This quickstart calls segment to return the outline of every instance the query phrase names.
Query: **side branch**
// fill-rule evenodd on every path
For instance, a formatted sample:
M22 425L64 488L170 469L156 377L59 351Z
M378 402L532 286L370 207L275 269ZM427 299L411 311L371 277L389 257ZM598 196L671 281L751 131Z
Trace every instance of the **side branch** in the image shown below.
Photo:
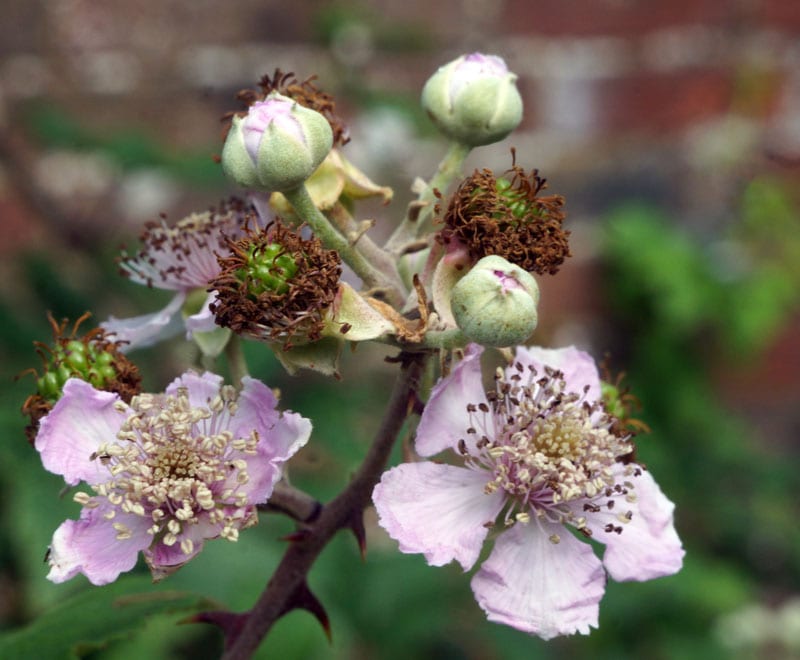
M228 638L223 660L244 660L251 657L264 637L279 618L295 606L294 596L304 590L307 574L319 554L339 529L360 525L364 508L369 504L371 493L383 470L396 438L408 414L423 371L426 356L402 354L402 367L380 425L369 451L354 477L345 489L324 508L302 537L291 543L261 596L245 617L232 640Z

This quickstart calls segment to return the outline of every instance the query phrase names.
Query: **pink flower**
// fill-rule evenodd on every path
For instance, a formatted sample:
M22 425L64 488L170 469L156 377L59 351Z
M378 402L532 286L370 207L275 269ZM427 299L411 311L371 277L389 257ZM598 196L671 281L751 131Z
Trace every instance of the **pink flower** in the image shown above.
M85 481L94 493L78 492L73 498L84 506L79 520L67 520L55 531L49 554L49 580L63 582L82 572L96 586L112 582L122 573L133 568L141 550L156 580L165 577L199 553L205 540L221 537L236 542L240 530L257 522L256 505L267 501L281 473L283 464L309 439L311 423L296 413L276 411L277 400L271 390L255 379L244 378L241 392L223 384L220 376L189 371L171 383L164 394L141 394L126 405L116 394L97 390L83 380L68 379L60 399L42 422L35 443L46 469L62 476L71 487Z
M209 332L217 327L209 307L216 297L216 293L207 293L208 285L221 271L215 255L228 253L226 237L234 240L243 236L247 221L258 222L258 216L253 208L239 200L233 199L214 210L190 215L171 227L163 221L148 223L141 237L144 246L134 257L123 255L120 261L121 272L132 281L151 287L174 291L175 295L165 308L157 312L124 319L112 318L100 325L119 340L125 342L124 350L148 346L178 333L183 329L189 338L195 332ZM193 292L200 296L191 310L192 300L186 301Z
M450 448L463 458L464 466L430 462L404 463L386 472L372 494L381 524L406 553L423 553L430 565L443 565L455 559L468 571L475 563L490 529L497 532L493 551L472 579L473 594L490 619L547 639L578 632L585 634L598 625L598 613L607 573L616 580L646 580L675 573L681 568L684 552L673 525L673 504L665 497L649 473L640 466L620 460L633 449L629 440L611 433L612 420L599 401L601 384L592 358L572 347L554 350L518 347L514 364L495 375L495 391L483 392L480 363L481 347L471 345L464 359L433 390L417 430L416 449L424 457ZM605 544L602 562L580 535Z

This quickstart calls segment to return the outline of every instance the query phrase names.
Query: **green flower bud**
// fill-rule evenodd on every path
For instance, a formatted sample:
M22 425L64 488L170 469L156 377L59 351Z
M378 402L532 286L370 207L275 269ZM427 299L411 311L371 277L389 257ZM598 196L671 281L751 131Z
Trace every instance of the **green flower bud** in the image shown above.
M537 307L539 299L538 285L532 275L499 256L491 255L479 260L471 270L453 287L450 300L452 313L458 326L469 339L485 346L500 347L514 346L525 342L536 328L538 320Z
M522 100L515 83L517 76L509 72L503 59L497 56L474 53L462 56L438 69L425 84L422 94L422 105L442 133L463 144L475 147L500 141L519 125L522 115Z
M319 166L332 148L333 135L329 122L322 114L298 104L292 99L273 92L262 101L257 101L250 105L246 117L234 117L222 153L222 166L226 174L241 186L273 192L291 190L304 182Z

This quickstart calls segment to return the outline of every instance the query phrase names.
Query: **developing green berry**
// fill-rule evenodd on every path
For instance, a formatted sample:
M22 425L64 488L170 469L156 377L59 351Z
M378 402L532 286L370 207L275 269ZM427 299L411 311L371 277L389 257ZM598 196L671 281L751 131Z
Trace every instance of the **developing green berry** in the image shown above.
M245 266L237 271L237 275L241 282L248 282L248 292L252 299L257 299L259 295L267 291L282 295L288 292L290 287L288 281L297 273L298 265L294 259L280 244L272 243L262 248L258 245L251 245L247 252L248 257Z

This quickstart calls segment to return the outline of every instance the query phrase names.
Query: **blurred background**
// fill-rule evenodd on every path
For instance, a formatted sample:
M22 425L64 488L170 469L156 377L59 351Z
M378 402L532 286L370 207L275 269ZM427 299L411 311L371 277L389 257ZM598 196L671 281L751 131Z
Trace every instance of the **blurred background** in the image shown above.
M156 311L171 297L118 278L114 258L121 243L134 247L143 222L163 212L172 221L234 193L212 158L221 149L221 114L239 107L233 95L279 67L303 79L317 73L320 87L335 94L352 135L343 153L377 182L395 187L394 203L363 207L386 236L403 212L414 176L430 177L445 148L418 107L419 89L436 67L467 51L501 54L516 73L527 108L521 128L503 143L474 151L467 166L506 170L516 146L518 163L546 175L552 192L565 195L574 256L555 277L543 279L538 342L549 347L575 342L626 375L653 433L640 437L639 453L677 507L677 526L688 553L681 574L644 584L608 584L597 632L547 643L485 621L458 566L428 568L421 556L403 556L372 522L364 564L351 537L339 534L314 567L309 582L330 612L333 643L303 611L285 616L266 641L258 657L341 659L800 658L800 295L800 4L795 0L461 0L385 2L149 0L3 0L0 25L0 352L0 453L0 630L19 629L88 589L82 576L64 585L49 584L42 559L55 526L78 511L26 441L20 407L35 385L31 376L13 377L38 363L31 341L52 338L45 314L74 319L90 309L96 321ZM323 500L339 491L362 457L393 379L382 350L359 349L358 361L345 354L340 384L313 375L290 379L261 346L248 345L252 372L283 391L283 405L313 418L316 434L293 468L294 482ZM120 580L120 592L161 589L194 591L236 610L250 607L278 562L290 524L278 516L266 516L234 546L218 540L159 588L149 587L143 571ZM150 617L144 630L123 638L103 630L79 654L101 659L218 657L222 639L206 626L174 626L181 613ZM197 358L191 345L177 341L134 353L148 388L160 389Z

